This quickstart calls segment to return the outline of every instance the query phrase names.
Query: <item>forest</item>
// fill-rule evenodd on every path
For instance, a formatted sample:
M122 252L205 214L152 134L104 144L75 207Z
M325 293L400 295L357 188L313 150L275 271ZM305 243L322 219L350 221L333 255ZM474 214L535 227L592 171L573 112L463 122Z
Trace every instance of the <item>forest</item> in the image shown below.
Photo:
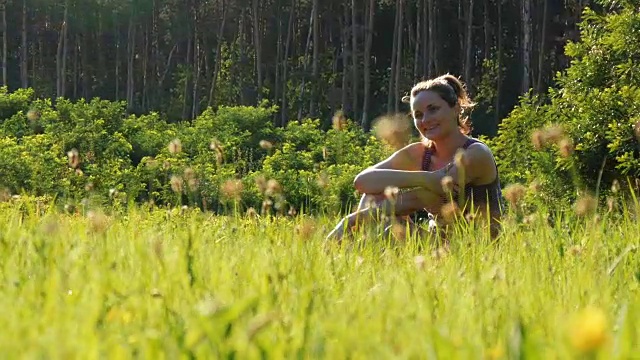
M33 87L38 96L48 98L125 100L131 113L162 112L171 121L194 119L209 107L215 108L225 105L257 105L265 101L279 107L273 119L276 125L283 126L293 119L322 118L324 127L330 126L331 115L339 110L368 130L376 117L386 113L406 111L400 100L416 81L449 72L462 78L479 105L474 117L476 132L491 136L496 134L498 124L517 104L519 96L529 92L542 95L554 82L554 75L568 66L569 60L564 51L565 44L579 39L579 23L586 7L602 12L620 5L613 1L609 5L587 0L452 0L446 1L424 0L123 0L3 0L0 5L2 27L2 83L10 89Z

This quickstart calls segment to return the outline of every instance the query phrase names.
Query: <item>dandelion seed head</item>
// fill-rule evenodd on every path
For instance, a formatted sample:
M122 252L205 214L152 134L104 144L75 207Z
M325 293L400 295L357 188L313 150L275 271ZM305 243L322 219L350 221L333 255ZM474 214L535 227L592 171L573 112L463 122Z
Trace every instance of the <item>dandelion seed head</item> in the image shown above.
M395 201L397 198L399 192L399 188L398 188L394 186L389 186L385 188L384 193L385 197L389 200L391 201Z
M259 143L260 147L263 149L268 150L272 149L273 145L270 141L265 140L261 140Z
M229 179L224 182L221 186L221 192L227 199L238 200L241 198L242 192L244 188L243 183L238 179Z
M452 177L447 175L448 176L443 177L441 181L441 184L444 192L447 193L447 194L452 192L454 188L454 182Z
M597 201L593 196L589 195L584 195L576 201L574 206L576 214L581 217L586 216L592 214L595 210L597 206Z
M572 143L568 138L564 138L558 143L560 155L564 158L567 158L571 156L573 152L574 148Z
M390 115L382 116L374 120L373 125L373 130L377 137L388 144L395 149L398 149L404 146L409 142L411 135L411 123L406 116L399 115Z
M177 175L172 175L170 179L170 185L172 190L176 193L182 193L182 192L184 188L184 182L182 177Z
M343 111L340 110L335 113L334 114L332 118L332 124L334 129L339 131L342 130L346 129L347 125L347 121L346 116L345 116Z
M176 138L169 143L168 148L169 152L173 154L177 154L181 152L182 152L182 147L181 140Z
M524 197L526 190L523 184L514 183L516 184L511 184L505 187L504 192L504 196L509 202L513 206L517 206Z
M77 149L74 148L67 152L69 166L74 169L78 167L80 163L80 159L79 154Z

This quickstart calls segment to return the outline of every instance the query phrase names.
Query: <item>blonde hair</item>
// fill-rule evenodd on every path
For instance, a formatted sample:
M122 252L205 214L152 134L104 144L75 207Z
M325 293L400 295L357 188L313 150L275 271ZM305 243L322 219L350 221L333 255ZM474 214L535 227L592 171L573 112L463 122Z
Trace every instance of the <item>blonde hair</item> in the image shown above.
M475 104L471 100L462 82L456 77L447 73L436 78L420 82L413 86L411 90L410 96L404 96L401 100L405 103L410 103L412 99L416 97L420 92L427 91L432 91L438 94L449 106L453 107L458 103L461 109L461 113L458 118L458 124L462 132L467 136L472 130L471 121L468 114Z

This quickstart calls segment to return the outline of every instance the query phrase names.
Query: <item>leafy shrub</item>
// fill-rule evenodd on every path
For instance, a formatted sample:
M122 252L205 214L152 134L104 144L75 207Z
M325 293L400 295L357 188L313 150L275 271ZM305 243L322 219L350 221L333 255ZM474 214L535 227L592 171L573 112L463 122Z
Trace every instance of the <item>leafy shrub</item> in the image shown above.
M497 137L490 141L498 160L503 181L507 183L539 180L543 185L543 194L549 204L558 204L559 198L574 199L577 190L605 193L615 179L640 178L640 134L634 134L640 123L640 89L637 84L640 77L640 14L630 5L626 5L619 12L599 15L589 9L585 10L584 19L581 25L582 35L580 42L568 44L565 52L573 58L570 67L556 78L559 89L551 89L546 103L542 104L536 97L524 96L520 104L500 126ZM539 129L555 124L561 127L572 152L569 156L563 155L556 143L536 150L531 142Z

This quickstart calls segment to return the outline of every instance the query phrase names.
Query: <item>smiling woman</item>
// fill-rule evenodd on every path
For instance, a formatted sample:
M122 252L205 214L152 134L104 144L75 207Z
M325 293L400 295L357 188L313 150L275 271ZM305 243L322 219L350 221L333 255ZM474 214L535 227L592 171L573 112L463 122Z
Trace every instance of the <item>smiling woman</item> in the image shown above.
M422 137L422 141L411 144L397 151L388 158L358 174L354 181L355 188L363 195L357 210L340 221L328 237L340 239L351 232L356 225L376 219L380 212L387 216L395 216L399 221L406 222L411 228L416 229L415 219L422 215L431 215L439 219L447 209L460 207L461 212L488 216L491 221L492 235L497 235L501 216L504 209L498 172L492 152L485 144L469 136L471 129L470 122L466 114L473 105L461 81L452 75L447 74L430 80L421 82L413 87L409 96L403 98L403 102L410 104L414 125ZM452 203L455 198L462 199L457 203ZM389 190L398 188L399 192Z

